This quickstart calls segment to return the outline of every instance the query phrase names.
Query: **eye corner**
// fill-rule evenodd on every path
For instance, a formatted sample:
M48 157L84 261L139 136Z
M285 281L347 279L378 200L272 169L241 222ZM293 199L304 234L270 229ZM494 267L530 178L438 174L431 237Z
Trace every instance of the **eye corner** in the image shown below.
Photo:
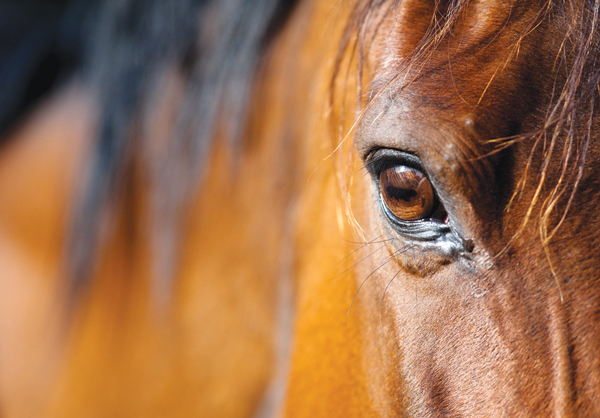
M366 152L362 158L363 160L365 169L374 177L378 177L381 172L387 168L388 168L388 164L385 164L385 158L381 155L380 151L386 149L381 147L375 147L370 149Z

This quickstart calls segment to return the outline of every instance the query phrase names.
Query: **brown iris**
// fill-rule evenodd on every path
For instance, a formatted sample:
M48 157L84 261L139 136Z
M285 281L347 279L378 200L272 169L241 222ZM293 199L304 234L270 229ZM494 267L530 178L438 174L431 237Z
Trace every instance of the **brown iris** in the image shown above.
M406 166L398 165L383 171L380 175L380 187L382 196L386 205L394 216L402 220L410 221L422 219L430 216L435 202L434 192L431 184L422 172Z

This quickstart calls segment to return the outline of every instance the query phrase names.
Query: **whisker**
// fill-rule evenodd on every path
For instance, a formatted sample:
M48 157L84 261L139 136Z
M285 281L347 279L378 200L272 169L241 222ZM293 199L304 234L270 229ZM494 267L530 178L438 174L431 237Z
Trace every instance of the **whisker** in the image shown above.
M363 261L370 257L377 252L386 246L385 244L383 245L372 252L368 255L363 258L354 264L350 267L345 270L332 278L329 280L332 280L344 274L350 270L352 269Z
M374 241L376 240L384 234L381 234L377 236L372 240L370 241L363 241L365 240L357 241L350 241L352 240L342 238L342 240L348 243L353 244L359 245L360 244L364 246L365 245L372 243L376 243L378 241Z
M376 272L395 258L395 253L389 257L386 261L370 273L362 282L356 292L352 300L348 310L347 312L346 319L346 321L348 317L354 302L360 291L363 286L370 277Z
M362 244L361 246L356 249L340 260L334 265L338 265L349 257L353 255L357 252L364 248L366 246L372 244L386 243L394 240L394 238L390 238L384 240L364 242L362 243L356 242L352 242L348 241L348 242L356 244Z
M395 238L391 238L379 240L373 239L375 240L369 241L345 241L351 244L358 245L361 247L356 250L354 250L354 252L361 249L362 248L367 245L372 244L387 243L387 242L396 240Z
M380 318L380 325L382 328L382 308L386 292L388 288L393 281L399 274L404 268L406 266L402 266L399 270L392 278L388 283L384 289L380 304L380 310L379 314Z
M397 255L401 254L413 248L415 246L409 246L409 247L396 251L384 262L378 267L369 274L363 281L357 290L353 298L347 313L346 319L346 321L348 317L353 304L360 291L362 287L366 282L374 273L394 259Z

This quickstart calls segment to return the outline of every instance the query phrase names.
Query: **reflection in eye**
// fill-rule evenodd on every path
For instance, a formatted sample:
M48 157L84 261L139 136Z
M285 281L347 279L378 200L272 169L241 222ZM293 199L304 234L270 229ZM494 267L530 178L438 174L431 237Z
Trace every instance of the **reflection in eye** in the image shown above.
M381 194L386 205L393 215L401 220L412 221L430 217L436 201L432 185L422 172L406 166L398 165L380 172L380 184Z

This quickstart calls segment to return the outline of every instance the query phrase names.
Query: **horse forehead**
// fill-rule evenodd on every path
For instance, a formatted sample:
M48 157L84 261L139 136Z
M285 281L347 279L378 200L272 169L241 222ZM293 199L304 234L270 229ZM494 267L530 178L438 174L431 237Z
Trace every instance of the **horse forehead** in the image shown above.
M406 100L381 98L366 109L357 131L357 149L360 154L365 155L372 149L382 147L402 149L420 156L433 165L442 165L456 170L466 164L476 164L483 161L478 159L485 151L476 128L475 114L468 111L454 114L450 117L441 113L432 114L430 109L414 106L410 99ZM441 166L429 168L441 170Z
M523 29L537 17L539 17L540 7L539 2L524 0L518 2L501 0L467 0L442 7L443 2L436 2L420 0L403 0L395 7L386 8L373 15L369 26L373 32L372 37L373 43L370 49L370 59L380 71L384 69L395 71L402 62L421 48L426 35L434 38L442 33L444 26L451 20L448 31L459 48L468 48L470 45L489 42L501 31L509 34L513 31L511 38L516 44L524 34ZM448 14L443 19L440 15L444 13Z
M477 157L490 151L484 144L485 140L513 136L523 123L533 124L538 118L537 111L548 95L544 83L556 76L547 57L553 56L558 47L544 38L545 34L552 25L537 27L534 35L526 31L539 20L540 5L533 2L508 2L492 0L467 1L444 41L433 42L422 57L418 54L431 33L430 27L435 10L433 3L415 0L401 2L399 8L383 12L382 23L373 38L373 47L368 57L371 74L370 95L364 132L373 132L378 129L383 136L390 136L390 131L401 127L403 132L409 133L412 128L419 129L418 137L433 146L438 142L454 147L462 156Z

